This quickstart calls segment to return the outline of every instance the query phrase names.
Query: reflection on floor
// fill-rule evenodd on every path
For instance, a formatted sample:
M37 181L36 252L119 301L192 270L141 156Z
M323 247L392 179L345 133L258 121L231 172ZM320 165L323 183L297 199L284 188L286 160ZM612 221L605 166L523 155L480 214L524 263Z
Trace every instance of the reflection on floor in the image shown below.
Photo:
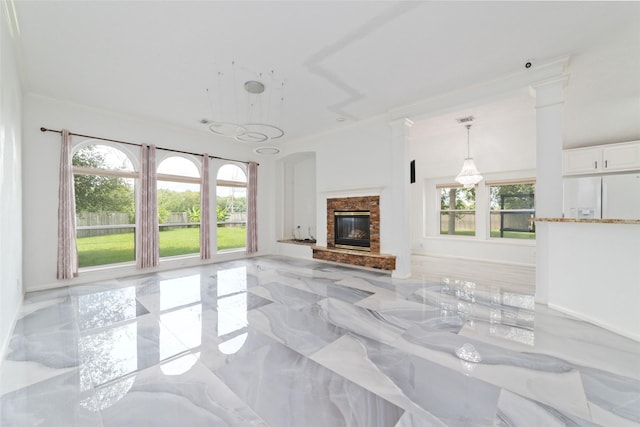
M640 421L640 344L534 304L533 295L516 286L483 284L449 278L438 280L394 280L383 274L316 262L276 257L262 257L38 293L28 294L1 370L0 425L5 426L334 426L471 426L638 425Z

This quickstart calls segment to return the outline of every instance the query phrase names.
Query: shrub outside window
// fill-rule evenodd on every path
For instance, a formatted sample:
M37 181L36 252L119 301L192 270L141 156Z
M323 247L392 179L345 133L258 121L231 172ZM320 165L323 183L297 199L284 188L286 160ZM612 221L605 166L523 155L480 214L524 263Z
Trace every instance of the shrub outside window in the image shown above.
M495 238L535 239L535 223L531 220L535 215L535 183L528 181L523 182L519 182L500 184L489 184L490 212L490 237Z
M475 215L476 211L475 194L475 188L468 189L461 186L449 185L445 186L438 186L440 197L440 208L439 215L440 219L439 234L444 235L475 236L476 232Z

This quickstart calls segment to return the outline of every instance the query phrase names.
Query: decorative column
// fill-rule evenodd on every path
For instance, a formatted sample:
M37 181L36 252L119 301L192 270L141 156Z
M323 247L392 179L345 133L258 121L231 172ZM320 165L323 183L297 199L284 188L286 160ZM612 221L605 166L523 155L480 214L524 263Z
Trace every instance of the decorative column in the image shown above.
M396 257L396 269L392 272L392 277L405 278L411 276L411 219L409 182L410 178L409 150L410 130L413 122L407 118L402 118L390 122L392 140L390 157L391 161L391 180L390 193L391 199L390 212L382 212L382 219L385 225L392 224L393 230L384 231L389 241L383 244L388 245ZM390 222L385 220L386 215L394 219Z
M568 75L563 74L558 77L531 84L531 90L536 102L536 216L549 218L562 216L563 204L562 160L563 140L563 111L564 97L563 90L568 80ZM549 247L550 241L548 223L540 222L536 224L536 301L544 304L548 302L550 283L551 278L549 272Z

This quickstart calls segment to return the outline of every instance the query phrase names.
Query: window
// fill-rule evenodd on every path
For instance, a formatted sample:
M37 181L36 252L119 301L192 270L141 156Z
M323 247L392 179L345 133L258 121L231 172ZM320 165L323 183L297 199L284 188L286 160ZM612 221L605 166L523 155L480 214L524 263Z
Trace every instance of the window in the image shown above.
M535 215L535 183L530 182L501 183L489 184L490 210L490 237L499 238L535 239L535 223L531 220Z
M475 188L466 189L461 186L438 186L440 197L440 235L454 235L475 236L476 232L475 217Z
M75 193L77 246L79 267L85 267L124 262L131 262L135 260L135 200L134 181L138 176L129 157L122 151L109 145L85 145L75 152L72 158L74 170L74 187Z
M159 239L160 257L176 256L199 253L200 249L200 174L198 168L192 161L180 156L173 156L164 160L159 164L157 172Z
M247 180L245 172L239 167L235 165L228 164L221 167L217 175L216 199L217 227L217 233L218 251L236 249L242 248L246 247L247 190Z

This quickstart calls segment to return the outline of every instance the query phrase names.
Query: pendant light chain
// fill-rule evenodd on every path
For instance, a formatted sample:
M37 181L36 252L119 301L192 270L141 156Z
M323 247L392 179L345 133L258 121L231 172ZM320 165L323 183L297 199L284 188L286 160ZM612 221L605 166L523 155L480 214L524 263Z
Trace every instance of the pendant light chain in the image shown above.
M468 153L467 158L470 158L470 130L471 124L467 124L466 126L467 130L467 143Z

